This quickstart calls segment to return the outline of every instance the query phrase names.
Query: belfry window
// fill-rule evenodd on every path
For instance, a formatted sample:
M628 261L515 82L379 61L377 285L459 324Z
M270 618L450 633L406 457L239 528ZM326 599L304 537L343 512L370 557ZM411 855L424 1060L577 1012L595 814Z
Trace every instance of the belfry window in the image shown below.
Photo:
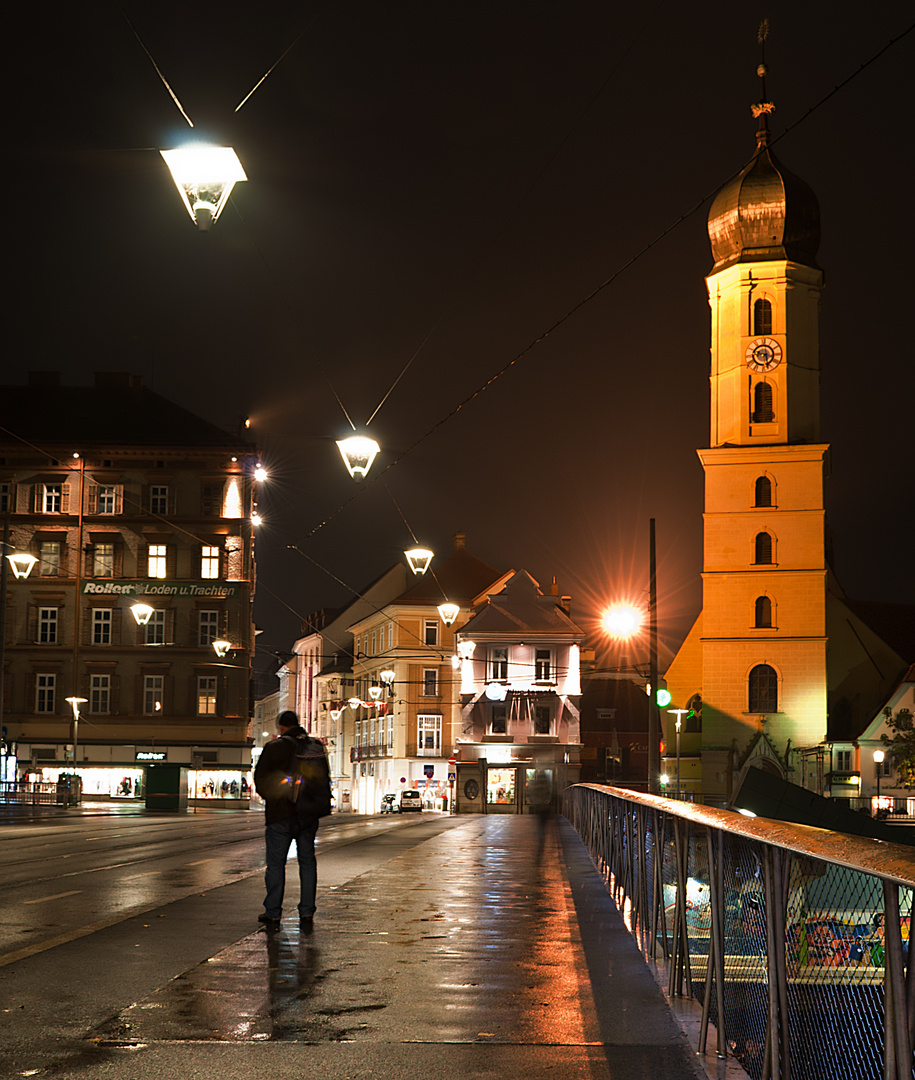
M768 423L774 421L773 391L771 384L764 382L758 382L754 388L754 406L752 419L753 423Z
M772 306L769 300L760 298L755 301L753 309L753 332L754 336L763 336L772 334Z
M754 501L754 507L772 507L772 487L771 480L766 476L760 476L755 480Z
M767 532L760 532L755 536L754 553L754 564L772 564L773 547L771 535Z
M754 667L750 672L748 682L748 711L752 713L769 713L777 711L778 697L778 680L776 671L770 665L762 664Z
M770 598L767 596L758 596L755 601L755 611L754 624L755 628L772 628L772 607Z

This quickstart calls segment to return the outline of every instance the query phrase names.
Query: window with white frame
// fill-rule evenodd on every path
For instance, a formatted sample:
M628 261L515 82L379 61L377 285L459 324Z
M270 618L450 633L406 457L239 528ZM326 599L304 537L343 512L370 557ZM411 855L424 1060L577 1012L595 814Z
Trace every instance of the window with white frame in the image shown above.
M63 485L60 483L51 483L49 484L43 484L41 488L41 497L40 510L44 513L60 513L62 509L63 493Z
M157 515L166 515L168 512L168 499L169 491L168 486L162 485L154 485L150 487L150 512Z
M437 696L438 692L438 668L424 668L422 676L422 696Z
M91 641L93 645L110 645L112 641L112 630L113 610L109 608L92 608L91 613Z
M507 734L508 713L506 705L501 704L492 704L490 711L490 733L496 735L503 735Z
M209 646L218 638L219 610L203 609L198 611L198 645L202 647Z
M38 673L36 677L36 687L35 712L45 714L52 714L56 712L56 674Z
M147 715L152 715L161 712L164 694L164 675L145 675L143 687L143 712Z
M436 646L438 643L438 632L439 626L437 620L424 620L424 643L428 646Z
M548 682L552 681L552 650L548 648L535 648L535 671L534 676L536 682Z
M118 488L113 485L102 485L98 487L97 496L97 513L101 515L112 515L118 513L119 509Z
M388 636L387 634L388 646L387 644L388 649L392 649L394 646L394 626L393 622L389 622L388 625Z
M114 577L114 562L115 548L113 543L109 542L94 543L92 555L92 572L94 577Z
M215 546L203 546L201 556L201 577L205 579L217 579L219 575L220 560L219 559L219 548Z
M442 720L441 715L420 714L417 718L418 728L417 746L420 754L441 754L441 736Z
M533 725L533 734L538 735L550 735L552 732L552 721L551 710L549 706L537 705L534 710Z
M55 607L38 607L38 643L45 644L56 644L58 640L59 618L59 609Z
M39 545L39 575L44 576L58 576L60 572L61 554L61 543L57 541L41 541Z
M491 647L489 651L489 677L491 681L507 681L508 675L508 647Z
M148 546L148 577L153 578L165 579L167 570L167 545L161 544L154 544Z
M890 754L887 753L882 762L875 762L875 774L884 777L888 777L892 775L892 762Z
M373 629L371 633L371 655L376 655L377 647L377 631Z
M393 750L394 742L394 716L393 711L388 713L387 718L387 746L389 750Z
M111 677L106 674L92 674L90 678L89 703L89 711L96 714L108 714L110 710L111 684Z
M835 764L836 771L843 772L847 772L851 771L852 765L852 752L849 748L845 750L837 750L835 755L836 765Z
M165 609L153 610L148 621L143 628L144 632L144 645L162 645L166 644L167 611Z
M197 678L197 715L215 715L217 710L217 678L212 676L202 676Z

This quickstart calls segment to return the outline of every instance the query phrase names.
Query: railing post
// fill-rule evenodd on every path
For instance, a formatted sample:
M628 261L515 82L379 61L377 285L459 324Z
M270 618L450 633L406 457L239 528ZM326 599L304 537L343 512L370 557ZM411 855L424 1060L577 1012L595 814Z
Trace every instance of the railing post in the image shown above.
M719 1056L726 1056L726 1044L724 1006L724 897L723 888L724 836L709 826L706 830L707 837L709 872L710 925L708 962L698 1051L704 1054L706 1050L711 999L712 979L715 985L717 1012L717 1042L716 1051Z
M906 1080L911 1077L913 1049L911 1033L906 1012L906 999L898 887L894 882L884 881L883 886L884 899L885 957L885 999L884 1014L885 1036L884 1075L887 1080Z

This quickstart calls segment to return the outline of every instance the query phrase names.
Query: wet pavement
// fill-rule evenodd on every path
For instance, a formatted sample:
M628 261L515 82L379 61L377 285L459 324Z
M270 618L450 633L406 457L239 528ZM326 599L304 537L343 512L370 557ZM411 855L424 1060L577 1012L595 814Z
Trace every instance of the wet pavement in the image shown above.
M538 854L537 821L530 817L479 816L446 820L413 845L392 848L391 857L352 877L319 864L319 908L312 931L300 930L297 918L285 919L277 933L255 931L190 966L82 1035L80 1052L36 1075L117 1080L160 1080L174 1076L250 1077L254 1072L274 1078L319 1076L324 1080L434 1076L439 1080L478 1078L580 1077L592 1080L691 1080L717 1074L715 1062L697 1058L695 1033L684 1034L572 828L562 817L550 821L542 853ZM256 882L234 886L253 896Z

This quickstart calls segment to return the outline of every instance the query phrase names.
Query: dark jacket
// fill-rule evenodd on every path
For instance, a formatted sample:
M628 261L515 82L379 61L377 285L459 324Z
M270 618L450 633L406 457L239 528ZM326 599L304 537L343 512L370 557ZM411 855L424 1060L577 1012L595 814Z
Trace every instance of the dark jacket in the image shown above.
M254 781L257 792L265 801L266 821L268 825L289 819L314 820L331 812L331 795L328 765L323 745L319 740L309 737L300 725L289 729L264 747L254 771ZM304 758L296 759L297 752L304 750ZM295 743L302 736L304 743Z

